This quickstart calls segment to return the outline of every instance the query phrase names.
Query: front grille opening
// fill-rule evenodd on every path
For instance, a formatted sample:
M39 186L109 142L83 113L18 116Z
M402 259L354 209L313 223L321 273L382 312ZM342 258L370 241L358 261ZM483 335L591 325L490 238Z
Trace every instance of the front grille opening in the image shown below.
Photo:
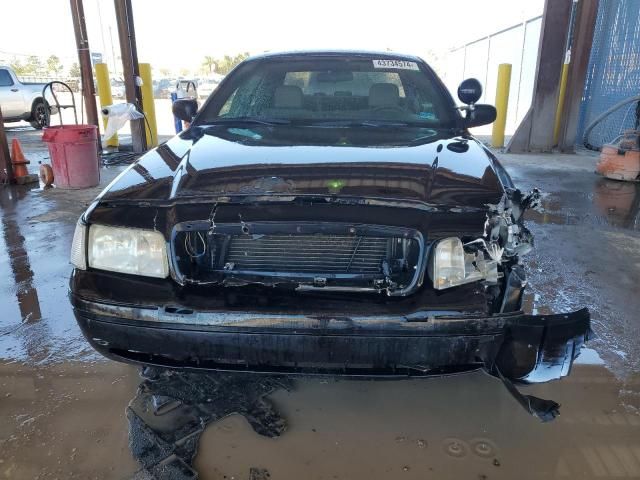
M293 288L301 290L324 289L328 290L399 291L415 286L422 267L423 248L419 237L400 229L337 227L311 233L309 226L302 232L277 231L282 229L256 228L241 224L237 229L217 227L214 232L189 228L176 232L173 242L174 265L186 282L232 285L255 284Z
M275 271L298 273L327 273L346 274L353 273L372 274L381 273L388 249L393 240L385 238L375 237L326 235L246 235L231 237L225 259L226 270L246 271L245 270L266 272Z

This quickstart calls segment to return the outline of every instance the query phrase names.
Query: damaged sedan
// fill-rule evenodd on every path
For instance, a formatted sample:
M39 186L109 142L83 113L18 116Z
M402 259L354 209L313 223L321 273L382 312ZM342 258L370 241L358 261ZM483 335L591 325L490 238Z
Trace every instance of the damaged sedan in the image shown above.
M477 104L482 90L477 80L465 80L457 91L463 107L458 106L431 68L418 57L353 51L266 54L246 60L231 72L199 110L193 99L176 101L173 113L190 124L188 129L140 158L109 185L80 218L73 241L70 296L79 326L93 347L112 359L170 367L275 372L310 372L355 375L424 375L454 373L482 368L506 381L539 382L566 375L591 330L587 310L538 316L522 313L522 302L526 281L521 259L533 246L533 237L523 222L523 212L539 204L539 192L521 193L493 154L469 134L468 128L491 123L497 114L493 106Z

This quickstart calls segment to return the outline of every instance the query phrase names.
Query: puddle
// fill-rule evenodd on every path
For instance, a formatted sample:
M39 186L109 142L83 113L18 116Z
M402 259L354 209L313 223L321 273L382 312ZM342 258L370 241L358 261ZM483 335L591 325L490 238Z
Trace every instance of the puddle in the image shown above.
M128 449L128 439L124 412L128 401L135 392L139 379L133 367L113 363L105 364L74 363L54 365L42 368L16 363L0 365L0 475L0 479L24 480L41 479L94 479L128 478L138 468Z
M310 479L469 478L640 478L640 424L638 391L640 376L621 386L603 366L591 364L595 352L584 357L589 363L576 365L569 379L527 389L562 402L562 414L553 424L542 424L525 414L497 380L479 373L446 378L396 381L326 381L315 379L297 380L293 392L278 391L270 398L288 421L289 429L276 439L257 436L241 416L232 416L210 426L203 434L195 465L201 479L247 478L252 467L267 470L273 479L306 478Z
M575 225L609 226L631 230L640 230L640 183L618 181L602 178L597 178L593 187L593 192L558 192L543 198L543 212L530 210L525 213L525 219L540 224Z
M70 244L76 220L56 218L47 218L47 214L59 211L77 210L78 214L84 205L75 199L63 204L52 201L34 185L30 187L0 187L0 303L2 310L0 317L0 359L43 363L69 358L85 359L89 356L97 358L82 336L76 323L66 296L69 275L71 268L68 262ZM42 217L34 221L29 220L35 216Z
M0 191L0 205L5 212L1 218L4 247L9 265L17 302L20 312L20 319L14 319L23 322L32 322L40 320L42 316L38 297L38 293L33 284L33 273L30 263L30 259L25 244L25 238L15 216L8 214L26 192L22 190L10 190L3 187ZM8 329L17 328L18 324L2 325L2 331Z
M209 412L219 412L201 435L193 468L203 480L239 479L341 479L438 478L447 479L640 478L640 373L620 382L606 369L596 351L585 349L567 379L524 388L526 393L552 398L562 404L561 414L553 423L544 423L526 414L497 379L479 372L443 378L375 381L296 377L287 388L240 388L223 374L212 391ZM139 476L141 466L132 454L126 411L128 405L134 405L144 383L135 367L111 363L83 364L76 362L34 369L20 364L0 365L0 417L0 478L153 478ZM234 398L252 391L263 394L270 407L286 428L256 433L256 419L245 409L237 415ZM185 438L186 415L176 415L164 398L164 415L150 417L169 436ZM173 393L186 399L189 387ZM258 387L268 377L253 376Z

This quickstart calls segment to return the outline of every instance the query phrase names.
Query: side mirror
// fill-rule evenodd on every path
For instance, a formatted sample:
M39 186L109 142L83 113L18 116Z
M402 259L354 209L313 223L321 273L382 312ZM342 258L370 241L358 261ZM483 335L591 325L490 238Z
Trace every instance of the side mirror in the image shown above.
M187 99L178 99L173 103L172 108L173 115L179 119L190 123L196 115L198 108L197 101L193 99Z
M486 104L476 104L472 111L471 109L467 111L465 121L465 127L469 128L493 123L497 116L497 112L494 106Z
M481 98L482 94L482 87L480 83L477 79L473 78L469 78L461 82L460 86L458 88L457 93L459 100L463 103L467 105L473 105Z

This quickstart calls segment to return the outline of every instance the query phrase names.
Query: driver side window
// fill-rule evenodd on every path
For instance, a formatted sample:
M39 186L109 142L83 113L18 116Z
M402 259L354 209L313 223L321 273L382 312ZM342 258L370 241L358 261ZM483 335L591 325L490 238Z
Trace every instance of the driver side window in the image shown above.
M14 82L13 81L10 74L9 73L6 69L0 69L0 87L12 86Z

